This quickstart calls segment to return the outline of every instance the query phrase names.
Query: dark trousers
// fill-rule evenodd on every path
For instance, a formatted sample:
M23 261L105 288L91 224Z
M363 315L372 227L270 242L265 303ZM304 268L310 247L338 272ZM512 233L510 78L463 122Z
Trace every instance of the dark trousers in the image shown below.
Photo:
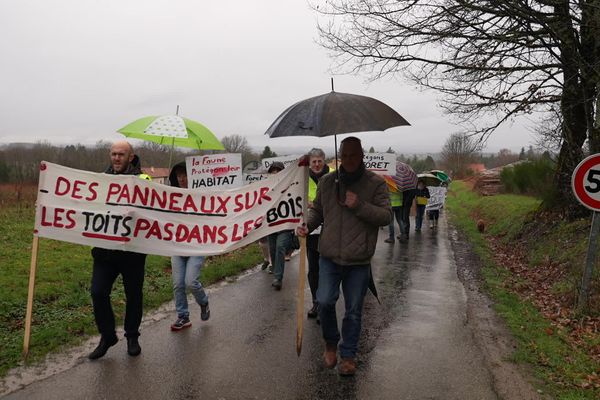
M115 319L110 298L113 285L119 274L122 276L126 301L124 328L126 337L138 337L143 310L143 287L145 267L145 255L137 253L105 250L95 248L92 252L94 256L91 286L91 294L95 319L98 330L101 335L107 337L115 336Z
M412 190L407 190L403 192L402 206L400 227L401 233L408 237L410 230L410 211L414 200L415 194L415 189L410 189Z
M307 238L307 248L308 270L308 280L312 298L313 303L316 303L316 295L318 287L319 279L319 262L320 254L318 250L319 240L319 235L309 235Z

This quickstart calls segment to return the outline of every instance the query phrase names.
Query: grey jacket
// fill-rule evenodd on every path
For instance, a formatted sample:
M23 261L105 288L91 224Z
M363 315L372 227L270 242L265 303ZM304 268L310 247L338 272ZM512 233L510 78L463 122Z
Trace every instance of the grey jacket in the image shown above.
M356 209L350 209L339 204L336 189L336 172L329 173L321 178L318 185L316 197L311 208L308 213L307 226L310 232L323 223L320 239L319 248L320 255L327 258L339 265L368 265L375 251L379 226L388 226L392 219L392 213L387 186L383 178L367 170L360 179L347 187L340 181L340 198L345 198L345 191L349 190L357 194L360 202Z

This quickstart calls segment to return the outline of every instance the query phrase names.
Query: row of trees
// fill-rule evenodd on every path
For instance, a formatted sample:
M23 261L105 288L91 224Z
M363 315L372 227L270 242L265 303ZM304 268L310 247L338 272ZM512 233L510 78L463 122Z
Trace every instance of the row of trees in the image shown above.
M535 151L532 145L527 150L523 147L519 153L514 153L508 149L500 149L497 154L491 154L485 155L480 152L480 144L474 137L464 134L452 134L445 143L440 154L441 164L456 178L461 178L471 174L470 165L479 163L484 165L485 169L490 169L503 166L517 162L527 160L532 161L544 158L555 163L556 159L550 151L546 150L542 152Z
M0 148L0 182L35 182L38 176L39 162L45 160L74 168L92 171L103 171L109 163L109 152L111 143L102 141L93 146L74 145L58 146L42 142L34 144L5 146ZM481 156L477 142L472 137L456 134L449 137L437 161L430 155L422 157L397 154L397 160L409 164L415 171L420 172L438 168L446 170L459 177L466 175L469 163L482 163L488 168L505 165L518 160L534 159L535 153L531 146L527 152L524 147L518 155L506 149L502 150L496 155ZM267 145L261 153L252 151L245 137L237 135L223 137L222 142L226 153L241 153L243 166L250 162L277 156ZM144 142L135 148L135 152L140 158L144 167L155 167L166 166L170 157L171 148L149 142ZM172 160L179 161L185 157L198 152L173 149ZM395 153L394 149L388 148L387 153ZM372 147L367 151L372 153L376 150Z
M0 147L0 183L14 182L19 183L29 183L37 181L40 161L44 160L73 168L99 172L105 170L109 164L110 142L100 141L93 146L85 146L81 144L62 146L53 145L47 142L40 142L33 144L13 144ZM135 153L140 157L143 167L166 167L171 157L175 161L179 161L190 155L202 153L198 151L176 149L150 142L144 142L135 147ZM252 152L248 144L247 139L239 135L233 135L223 138L222 143L225 148L225 152L241 153L243 163L264 158L278 156L267 145L261 153Z

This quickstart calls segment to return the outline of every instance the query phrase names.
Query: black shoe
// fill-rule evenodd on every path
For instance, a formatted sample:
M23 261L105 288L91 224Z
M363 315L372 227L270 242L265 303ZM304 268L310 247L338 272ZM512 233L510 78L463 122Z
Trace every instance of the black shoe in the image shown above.
M209 305L208 303L204 305L200 305L201 309L201 320L203 321L207 321L210 317L210 312Z
M282 286L282 281L278 279L276 279L272 282L272 286L278 291L281 290Z
M309 318L316 318L318 317L319 309L318 303L313 303L313 304L312 308L308 311L307 316Z
M390 243L392 244L396 241L392 238L389 238L384 240L385 243Z
M116 336L108 338L101 337L100 341L98 345L87 357L92 360L98 359L104 356L109 348L113 346L118 342L118 338Z
M269 261L265 260L261 265L261 270L265 270L269 265L270 264Z
M131 356L138 356L141 352L141 348L139 344L138 339L137 337L128 337L127 340L127 353Z

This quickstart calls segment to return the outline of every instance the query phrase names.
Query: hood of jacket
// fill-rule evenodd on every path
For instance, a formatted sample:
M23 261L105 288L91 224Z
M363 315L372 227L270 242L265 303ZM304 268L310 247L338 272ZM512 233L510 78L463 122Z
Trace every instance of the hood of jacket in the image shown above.
M169 177L169 181L171 186L176 187L180 187L176 176L177 170L181 169L185 171L186 169L186 165L185 160L174 165L170 172Z

